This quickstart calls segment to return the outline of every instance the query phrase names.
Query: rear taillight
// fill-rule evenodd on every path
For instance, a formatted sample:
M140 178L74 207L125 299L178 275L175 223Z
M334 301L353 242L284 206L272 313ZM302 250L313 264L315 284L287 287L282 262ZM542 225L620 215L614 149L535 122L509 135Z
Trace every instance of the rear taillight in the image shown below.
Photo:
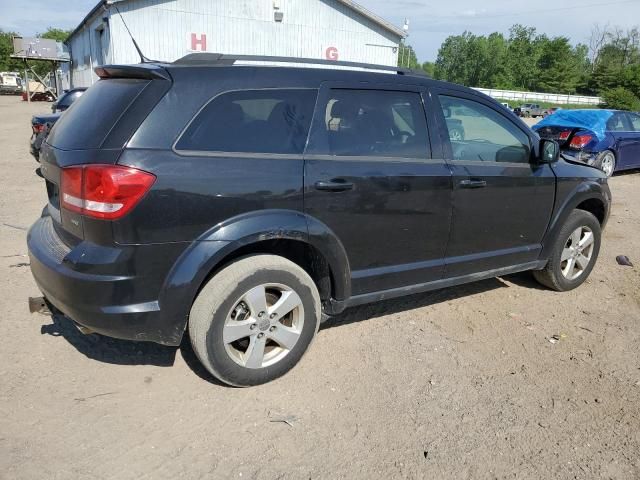
M569 138L571 131L563 131L561 132L560 133L558 139L561 141L565 141Z
M44 124L33 124L32 127L33 133L37 134L44 131L46 127L46 125Z
M583 148L593 140L593 136L589 134L580 134L574 136L571 141L569 146L571 148L579 150Z
M86 165L69 167L62 169L61 180L61 193L62 207L91 217L111 220L120 218L127 214L142 198L148 191L153 184L156 178L153 174L130 167L107 165Z

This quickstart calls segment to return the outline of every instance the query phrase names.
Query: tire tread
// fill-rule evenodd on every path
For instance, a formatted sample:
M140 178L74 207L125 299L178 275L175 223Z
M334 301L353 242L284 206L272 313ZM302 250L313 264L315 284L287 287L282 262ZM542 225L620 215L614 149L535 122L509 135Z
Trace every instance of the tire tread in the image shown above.
M221 270L206 283L196 298L192 306L189 318L189 334L193 349L201 363L217 378L228 384L235 386L248 386L230 380L211 363L208 355L207 338L212 321L212 315L242 280L259 270L265 270L282 269L296 276L302 283L312 287L311 289L316 307L317 316L316 320L315 333L318 332L321 308L319 293L312 279L307 272L298 265L283 257L275 255L260 254L238 259Z

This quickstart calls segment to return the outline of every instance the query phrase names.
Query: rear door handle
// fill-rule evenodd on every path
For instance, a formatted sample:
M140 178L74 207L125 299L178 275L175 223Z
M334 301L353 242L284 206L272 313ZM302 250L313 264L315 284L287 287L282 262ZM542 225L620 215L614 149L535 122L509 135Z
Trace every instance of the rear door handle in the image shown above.
M483 188L487 186L487 182L483 180L477 179L466 179L468 180L463 180L459 182L460 189L461 188Z
M353 183L337 179L336 180L326 181L317 181L314 185L316 190L334 192L338 192L343 191L352 190L354 186Z

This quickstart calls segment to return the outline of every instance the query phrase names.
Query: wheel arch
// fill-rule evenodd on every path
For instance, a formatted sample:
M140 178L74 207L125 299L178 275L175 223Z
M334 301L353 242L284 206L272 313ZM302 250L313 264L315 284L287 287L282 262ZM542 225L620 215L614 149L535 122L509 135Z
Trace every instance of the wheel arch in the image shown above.
M554 214L549 227L543 241L543 247L540 258L545 259L549 258L555 241L562 227L573 210L577 209L586 211L593 214L598 220L602 228L604 228L608 219L610 202L610 195L607 187L596 181L582 182L577 186L564 198L559 207L554 210Z
M186 327L191 305L202 288L216 273L236 259L257 254L275 254L291 260L307 271L317 285L323 301L348 299L351 294L351 275L347 256L341 242L326 225L300 212L284 210L265 210L240 215L217 225L203 234L187 248L176 262L164 283L159 301L161 310L176 322L176 329L180 329L181 337Z

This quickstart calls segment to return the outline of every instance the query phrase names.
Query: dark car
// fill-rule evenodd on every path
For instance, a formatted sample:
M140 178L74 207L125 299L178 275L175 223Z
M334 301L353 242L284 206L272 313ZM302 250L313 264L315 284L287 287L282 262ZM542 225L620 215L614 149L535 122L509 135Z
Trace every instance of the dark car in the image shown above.
M37 115L33 116L31 121L32 127L32 135L30 139L30 152L36 160L39 160L39 154L42 143L55 123L59 118L61 113L67 110L87 89L85 88L78 88L69 90L59 97L57 101L52 104L52 114L48 115Z
M559 110L561 110L561 107L550 107L552 108L544 109L543 114L543 118L545 118L548 116L552 115L558 111Z
M562 155L569 160L583 162L601 169L609 177L615 172L629 169L640 168L640 114L632 112L612 110L560 110L533 127L543 138L556 140L560 143Z
M40 115L34 115L31 120L32 134L30 140L30 152L34 157L35 159L39 161L39 157L40 149L51 128L60 117L60 113L54 113L56 114Z
M173 63L98 67L99 79L55 125L41 150L41 168L49 200L46 209L27 234L32 274L48 302L86 330L123 339L179 345L186 334L203 366L220 380L236 386L256 385L282 376L300 360L317 332L322 319L358 305L527 270L543 284L558 291L572 290L586 280L595 264L611 201L606 178L598 169L558 159L558 144L541 138L496 101L476 91L397 68L301 59L283 60L308 64L300 67L265 65L284 59L239 57L244 62L259 61L261 65L237 65L234 56L194 53ZM465 128L464 139L451 141L446 111Z
M71 89L65 92L52 104L52 113L59 113L65 111L88 89L84 87Z

